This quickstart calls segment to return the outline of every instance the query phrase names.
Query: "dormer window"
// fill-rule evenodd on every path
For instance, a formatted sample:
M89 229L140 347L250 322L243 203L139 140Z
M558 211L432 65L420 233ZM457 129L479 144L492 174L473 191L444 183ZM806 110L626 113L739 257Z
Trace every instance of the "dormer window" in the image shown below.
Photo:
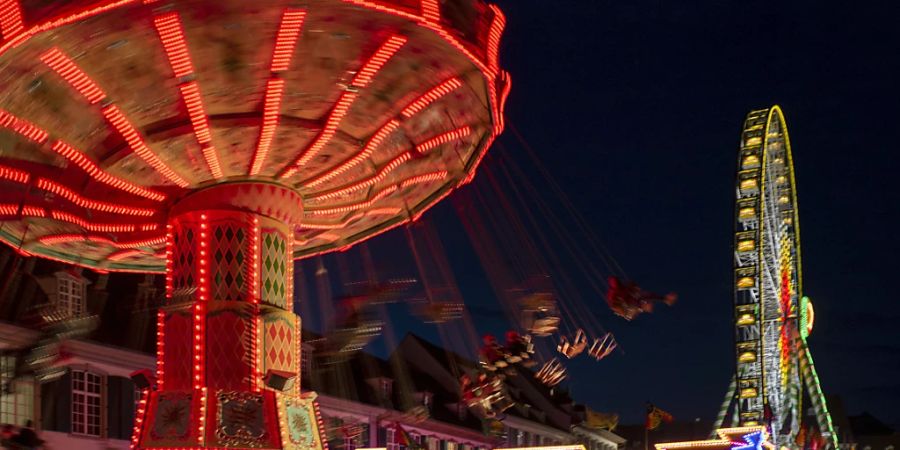
M78 317L85 314L85 280L68 273L61 273L57 275L57 290L56 303L57 311L69 317Z

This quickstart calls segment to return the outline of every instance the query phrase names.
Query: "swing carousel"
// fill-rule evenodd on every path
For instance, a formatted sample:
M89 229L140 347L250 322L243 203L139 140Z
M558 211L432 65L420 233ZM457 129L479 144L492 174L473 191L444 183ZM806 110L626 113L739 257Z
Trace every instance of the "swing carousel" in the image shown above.
M508 75L498 66L498 47L505 20L497 7L474 0L311 0L302 4L279 1L125 0L33 2L2 0L0 4L0 72L4 95L0 103L0 239L21 254L60 261L99 271L165 274L167 300L158 313L157 373L143 376L144 388L134 429L134 448L321 448L325 446L314 393L299 390L299 317L293 313L293 260L345 248L417 218L455 188L470 181L487 149L503 128L503 104L510 85Z

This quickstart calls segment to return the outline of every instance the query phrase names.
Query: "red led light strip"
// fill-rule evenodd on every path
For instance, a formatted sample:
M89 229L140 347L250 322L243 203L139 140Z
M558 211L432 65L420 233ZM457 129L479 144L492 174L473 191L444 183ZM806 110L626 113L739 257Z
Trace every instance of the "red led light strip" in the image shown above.
M147 198L156 201L163 201L166 197L162 194L142 187L112 175L104 171L98 166L82 152L72 147L67 143L58 140L52 146L52 150L65 158L86 172L90 176L97 181L132 194Z
M432 181L442 180L446 178L449 173L445 170L441 171L437 171L429 173L417 175L407 179L399 183L401 189L413 185L422 183L426 183Z
M358 96L358 90L366 87L374 78L380 70L388 61L407 41L406 36L394 35L386 40L367 61L354 77L350 84L356 89L343 92L330 113L325 126L312 143L296 160L283 169L278 177L283 179L293 175L319 152L330 140L336 132L339 124L348 111L353 102Z
M271 78L267 83L264 102L263 119L257 148L254 154L249 174L251 176L255 176L261 171L262 167L272 143L279 119L280 113L281 102L285 81L279 78Z
M21 8L18 0L0 0L0 31L4 40L21 32L24 28Z
M488 6L494 15L488 32L487 45L487 62L491 73L496 73L499 69L499 44L506 22L505 17L500 9L495 5L492 4Z
M356 182L345 187L334 190L321 194L314 194L310 196L311 199L320 200L325 200L338 197L364 189L377 183L382 180L392 171L412 158L412 153L408 152L404 152L390 161L384 166L374 175L363 180Z
M328 208L316 209L308 209L307 212L312 215L329 215L349 212L368 207L387 196L399 190L416 184L420 184L447 178L448 171L437 171L424 174L417 175L403 180L393 185L387 187L375 194L371 199L361 202Z
M139 208L103 202L87 199L60 184L54 182L44 178L38 178L37 183L37 188L56 194L81 207L116 214L142 216L152 216L156 211L144 208Z
M204 108L198 85L194 80L183 84L179 86L183 100L187 108L194 132L196 138L200 146L205 160L214 178L219 179L224 177L215 148L211 142L211 134L207 115Z
M24 171L10 167L6 166L0 165L0 179L4 179L24 184L28 182L30 178L30 174Z
M306 221L302 225L304 229L317 230L323 230L344 229L352 222L362 217L385 215L394 215L400 212L403 208L395 207L386 207L384 208L375 208L362 213L356 214L339 223L318 223Z
M27 206L23 206L22 211L23 216L40 217L47 217L47 213L44 209L39 207L26 205Z
M157 201L165 200L165 196L151 190L138 186L109 174L101 169L83 153L62 141L56 141L51 148L55 152L59 154L86 172L97 181L127 192ZM4 110L0 110L0 127L7 128L39 144L47 142L50 135L44 130L23 119L16 117Z
M405 118L409 118L425 108L433 102L463 85L459 78L454 77L446 80L423 94L412 102L402 110L401 115Z
M250 226L250 288L249 293L250 301L255 310L253 316L251 333L251 350L252 366L251 381L250 386L252 391L257 392L261 391L261 386L260 369L261 365L259 349L260 345L260 326L261 318L259 314L259 280L260 276L259 263L259 224L258 218L254 217Z
M137 406L134 423L132 436L130 445L130 449L134 449L138 446L140 437L147 408L147 406L150 389L141 389L140 398Z
M40 57L41 60L88 100L90 104L96 104L106 98L106 93L89 77L70 59L57 48L55 47L43 53Z
M348 111L358 94L352 91L345 91L341 95L329 114L324 127L316 137L311 145L293 162L282 171L278 178L287 178L293 175L304 165L316 155L330 140L336 132L339 124Z
M440 8L438 0L421 0L421 9L423 18L427 21L435 23L439 23L441 16L440 12Z
M194 340L193 351L194 367L193 365L194 388L197 394L205 393L205 375L204 371L205 365L205 329L206 319L205 308L210 290L208 256L208 226L206 214L200 214L199 263L198 267L199 301L195 302L193 310ZM198 415L197 430L197 442L201 444L204 438L205 416L205 406L201 398L201 411Z
M397 35L393 35L375 52L357 73L351 83L351 85L361 89L366 87L374 78L381 69L388 61L407 41L406 36Z
M415 146L416 151L420 153L424 153L438 146L452 141L461 139L471 134L471 128L468 126L464 126L454 130L435 136Z
M368 200L336 207L317 209L309 209L305 211L312 215L328 215L344 213L353 211L370 206L390 194L398 190L398 186L392 185L375 194L375 196Z
M112 233L119 232L133 232L139 229L142 231L151 231L156 229L160 226L157 224L112 224L92 223L82 218L66 212L51 210L51 215L54 219L78 225L89 231L100 232L108 232Z
M306 14L304 10L288 8L284 10L275 43L270 70L273 75L267 82L264 101L263 121L257 146L250 167L249 176L255 176L260 172L272 143L279 120L281 103L285 81L277 77L277 73L288 69L299 37Z
M270 71L275 73L287 70L290 64L293 54L306 14L304 10L288 8L284 10L278 32L272 58Z
M49 137L48 133L29 122L14 116L5 110L0 110L0 127L7 128L27 138L28 139L41 144L45 143Z
M127 241L117 242L104 236L68 233L60 234L46 235L38 238L38 242L47 245L53 245L80 242L92 242L109 245L119 249L132 249L135 247L151 247L155 245L161 244L165 241L165 237L160 237L135 241Z
M132 151L167 179L180 187L186 187L190 184L171 169L152 152L130 122L115 105L110 104L102 109L102 113L124 139L125 139Z
M379 182L403 163L413 158L412 152L404 152L392 160L380 169L375 175L334 190L321 193L314 193L309 196L309 199L322 200L339 197L349 193L356 192ZM416 146L416 150L420 153L424 153L437 146L456 140L463 138L471 133L471 127L464 126L457 129L435 136Z
M0 204L0 215L9 216L17 216L19 209L19 204Z
M154 24L159 34L172 69L176 78L180 78L192 74L194 71L188 50L186 44L180 18L177 12L168 12L154 17Z
M352 168L370 156L390 134L400 126L400 122L392 119L382 126L367 142L361 151L348 160L320 176L305 184L306 186L313 187L329 180Z
M196 139L201 148L204 158L213 177L218 180L224 177L215 148L212 144L211 132L199 87L195 80L182 82L179 86L180 93L188 113ZM184 34L182 23L178 12L168 12L154 17L154 24L157 30L175 77L179 79L193 75L194 71Z
M396 119L391 119L377 130L358 154L336 167L304 184L309 187L313 187L329 180L345 172L369 157L380 145L400 124ZM459 79L454 77L444 81L418 97L410 103L399 114L405 118L409 118L419 112L438 99L460 87L462 83Z
M141 255L150 255L150 253L143 250L137 249L122 249L124 250L119 250L112 253L106 258L109 261L119 261L131 257Z

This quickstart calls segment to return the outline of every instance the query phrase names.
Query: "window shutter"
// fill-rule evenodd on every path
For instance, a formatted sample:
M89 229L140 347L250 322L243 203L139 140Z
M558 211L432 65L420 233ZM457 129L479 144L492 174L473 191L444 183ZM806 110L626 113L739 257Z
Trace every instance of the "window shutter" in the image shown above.
M47 382L41 384L41 409L42 429L67 433L71 433L71 372L67 370L63 376L53 381Z

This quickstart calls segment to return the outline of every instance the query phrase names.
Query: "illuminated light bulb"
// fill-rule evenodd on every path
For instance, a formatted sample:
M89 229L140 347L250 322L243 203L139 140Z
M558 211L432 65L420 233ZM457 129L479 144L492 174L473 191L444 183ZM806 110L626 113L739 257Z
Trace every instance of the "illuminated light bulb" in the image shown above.
M755 281L753 277L742 277L738 279L737 283L737 287L740 288L749 288L754 286L755 285Z

